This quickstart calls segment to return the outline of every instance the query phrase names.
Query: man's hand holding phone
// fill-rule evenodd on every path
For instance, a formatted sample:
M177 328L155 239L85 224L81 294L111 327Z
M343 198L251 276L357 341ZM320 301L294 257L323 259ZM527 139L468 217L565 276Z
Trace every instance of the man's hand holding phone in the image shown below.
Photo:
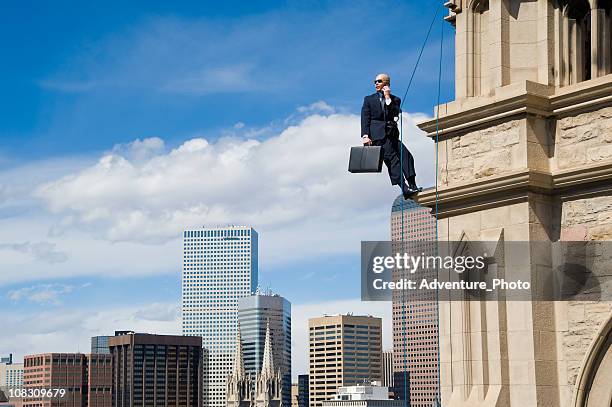
M385 99L389 99L390 97L391 91L390 87L386 85L386 86L383 87L382 90L384 93Z

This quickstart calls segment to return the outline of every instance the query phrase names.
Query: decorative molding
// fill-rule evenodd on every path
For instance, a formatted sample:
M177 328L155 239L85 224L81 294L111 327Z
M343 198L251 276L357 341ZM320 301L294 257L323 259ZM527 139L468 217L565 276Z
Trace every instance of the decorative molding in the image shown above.
M495 176L438 189L437 194L435 188L430 188L420 193L417 198L417 203L434 209L437 205L439 218L477 211L492 207L524 201L528 198L529 193L537 193L551 195L557 195L562 199L573 198L588 192L588 189L600 183L612 180L612 163L583 166L579 168L559 171L551 173L526 169L505 174L501 176Z
M606 105L612 105L612 73L605 76L558 89L528 81L522 84L516 84L497 89L494 96L469 98L452 102L448 105L439 105L436 110L440 112L438 127L438 135L447 138L459 135L469 129L501 120L508 120L530 114L545 117L562 117ZM437 125L435 118L418 124L419 128L427 133L428 137L435 139ZM450 108L451 112L445 113Z

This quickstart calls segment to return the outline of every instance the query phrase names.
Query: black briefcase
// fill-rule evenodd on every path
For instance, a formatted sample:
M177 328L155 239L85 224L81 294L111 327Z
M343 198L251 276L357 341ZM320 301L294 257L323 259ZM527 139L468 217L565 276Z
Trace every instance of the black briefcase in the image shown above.
M356 147L351 147L349 162L348 171L352 173L368 173L381 172L383 160L382 153L382 148L379 146L358 146Z

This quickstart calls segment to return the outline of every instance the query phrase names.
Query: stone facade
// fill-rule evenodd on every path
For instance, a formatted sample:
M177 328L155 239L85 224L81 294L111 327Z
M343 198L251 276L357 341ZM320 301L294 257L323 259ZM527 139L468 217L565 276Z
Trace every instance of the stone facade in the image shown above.
M456 26L456 100L437 107L438 123L434 119L419 125L438 145L438 189L421 192L418 202L433 208L437 201L439 240L475 240L497 242L497 247L507 248L506 241L544 242L542 252L504 258L503 269L512 273L526 273L533 278L552 273L552 261L542 262L556 242L612 240L612 65L610 61L610 1L501 0L456 0L445 3L452 11L446 19ZM608 301L498 301L440 301L441 400L443 406L511 406L608 407L612 402L612 304Z
M272 343L270 331L269 320L266 327L263 361L261 372L257 374L253 383L245 370L243 354L243 348L239 326L232 374L228 376L226 384L226 407L283 407L282 396L282 375L280 369L275 369L272 348Z

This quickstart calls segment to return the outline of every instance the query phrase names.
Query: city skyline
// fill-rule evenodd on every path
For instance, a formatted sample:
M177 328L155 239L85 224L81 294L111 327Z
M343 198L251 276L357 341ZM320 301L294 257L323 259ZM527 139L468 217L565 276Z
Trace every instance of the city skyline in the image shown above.
M69 8L40 6L40 17L17 5L0 17L7 62L0 67L3 81L0 164L0 319L13 338L0 338L0 351L19 355L51 349L62 352L90 349L90 337L125 329L173 334L180 333L181 260L181 230L231 224L250 224L261 233L259 286L272 288L290 300L302 320L325 313L368 312L381 316L388 314L384 304L360 305L358 253L361 239L388 240L388 206L398 192L379 176L352 176L346 172L347 148L359 142L359 108L363 95L372 91L371 79L382 69L391 73L393 91L402 95L434 9L414 0L390 5L385 2L324 2L312 9L295 2L239 3L208 8L195 1L170 6L150 3L122 5L123 15L78 3ZM414 124L432 115L435 92L428 71L438 64L433 47L427 48L404 106L404 123L407 145L420 157L432 156L433 145ZM381 50L394 62L382 64L362 60L363 51L377 46L379 34L361 30L375 5L395 9L381 35L394 39ZM417 160L418 181L425 186L433 184L434 164L426 160ZM223 91L206 88L214 76L236 104L232 110L218 107ZM224 24L232 41L217 41L227 52L219 52L208 39ZM295 324L293 338L301 344L307 340L304 324ZM447 80L450 85L453 41L448 35ZM272 85L267 81L291 71L302 73ZM328 70L346 63L356 68L339 75ZM28 51L27 55L9 43L19 37ZM403 35L402 24L409 19L414 35ZM317 41L320 31L329 35L333 43ZM50 27L70 27L70 36ZM286 47L292 38L304 47ZM183 77L187 83L164 86ZM44 46L36 39L42 34L48 41ZM206 54L218 63L207 66ZM184 91L191 82L198 92ZM296 366L306 366L299 354ZM324 76L334 83L320 83Z

